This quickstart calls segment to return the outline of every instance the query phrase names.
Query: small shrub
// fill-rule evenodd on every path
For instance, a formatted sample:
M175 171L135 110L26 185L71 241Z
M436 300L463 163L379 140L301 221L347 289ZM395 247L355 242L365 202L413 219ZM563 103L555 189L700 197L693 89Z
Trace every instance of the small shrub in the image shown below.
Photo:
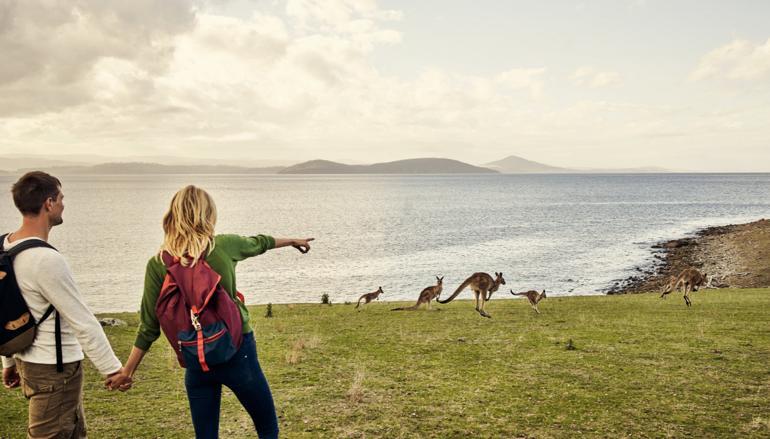
M272 318L273 316L272 303L268 303L266 309L265 319L266 318Z
M348 399L351 403L361 403L364 399L364 389L363 382L365 375L364 370L357 370L354 376L352 384L347 393Z
M305 347L305 341L300 338L294 342L289 351L286 355L286 362L291 365L297 364L301 361L302 357L302 352Z
M331 305L332 303L328 294L326 293L324 293L321 298L321 304Z
M577 349L575 345L574 344L572 339L569 339L565 347L566 350L575 350Z

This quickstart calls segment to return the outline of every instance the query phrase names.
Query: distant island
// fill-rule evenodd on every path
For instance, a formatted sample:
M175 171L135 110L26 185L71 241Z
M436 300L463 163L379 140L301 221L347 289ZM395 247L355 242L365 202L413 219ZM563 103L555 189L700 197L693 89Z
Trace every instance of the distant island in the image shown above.
M73 175L130 175L173 174L276 174L284 167L253 168L221 165L164 165L152 163L105 163L96 165L84 166L60 166L42 167L41 169L52 174ZM31 170L31 169L19 169L20 172Z
M672 171L662 168L656 167L623 168L617 169L581 169L557 167L537 162L532 161L513 155L500 160L484 164L484 166L506 174L578 174L607 173L664 173Z
M502 173L572 173L576 172L575 170L566 168L556 167L532 161L516 156L511 155L503 159L485 164L484 166L498 171Z
M615 173L619 174L664 173L673 171L657 167L648 167L613 169L582 169L558 167L533 161L513 155L480 166L446 158L417 158L370 164L351 165L327 160L312 160L288 166L268 166L272 161L244 160L240 166L238 162L228 163L218 163L214 160L180 158L177 165L169 157L156 157L161 163L137 158L121 161L98 163L88 163L64 160L59 157L42 157L11 155L0 157L0 175L18 174L31 170L42 170L53 174L70 175L105 175L198 174L206 175L217 174L233 175L274 174L470 174L598 174ZM95 159L107 159L102 156Z
M482 174L497 173L497 171L487 168L475 166L455 160L442 158L418 158L366 165L350 165L324 160L313 160L288 167L280 171L281 174Z

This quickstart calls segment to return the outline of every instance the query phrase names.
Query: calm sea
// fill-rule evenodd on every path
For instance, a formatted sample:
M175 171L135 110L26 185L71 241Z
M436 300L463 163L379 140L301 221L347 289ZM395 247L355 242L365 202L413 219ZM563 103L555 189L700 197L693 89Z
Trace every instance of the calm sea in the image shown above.
M383 286L385 300L413 299L440 274L444 276L445 291L452 290L474 271L503 272L510 289L545 289L554 295L601 294L614 280L634 273L634 267L651 262L650 245L660 240L683 236L705 226L751 221L770 216L770 174L667 174L663 175L508 175L438 176L64 176L65 223L52 231L51 241L69 260L80 288L95 312L138 310L146 260L157 251L162 237L160 221L174 192L185 184L197 184L213 194L219 210L218 232L316 238L312 252L303 256L291 248L278 249L238 264L238 285L249 303L318 302L324 292L335 302L355 301L359 295ZM0 177L4 192L0 200L0 231L14 230L20 221L8 191L14 178ZM507 289L492 297L505 298ZM460 298L471 298L467 291Z

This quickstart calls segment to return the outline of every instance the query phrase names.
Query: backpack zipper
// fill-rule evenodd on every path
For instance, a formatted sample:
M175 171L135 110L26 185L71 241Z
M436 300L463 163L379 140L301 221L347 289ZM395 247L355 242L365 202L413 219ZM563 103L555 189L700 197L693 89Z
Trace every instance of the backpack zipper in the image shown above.
M208 343L216 340L222 337L226 331L225 327L216 333L204 339L204 343ZM198 341L183 341L179 340L178 343L180 346L193 346L197 345Z

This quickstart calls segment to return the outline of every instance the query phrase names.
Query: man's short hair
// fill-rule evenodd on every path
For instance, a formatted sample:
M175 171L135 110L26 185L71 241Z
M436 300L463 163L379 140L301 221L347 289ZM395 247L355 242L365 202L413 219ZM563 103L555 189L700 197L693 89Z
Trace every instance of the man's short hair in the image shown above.
M14 203L19 210L24 215L37 215L48 198L57 198L60 191L61 184L60 180L44 172L38 171L31 171L22 176L12 187L12 192Z

